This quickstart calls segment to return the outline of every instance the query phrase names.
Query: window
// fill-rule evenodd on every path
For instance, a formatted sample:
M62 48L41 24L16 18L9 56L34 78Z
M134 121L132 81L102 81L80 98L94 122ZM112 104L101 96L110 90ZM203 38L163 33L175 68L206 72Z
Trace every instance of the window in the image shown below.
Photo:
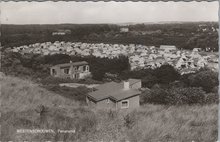
M129 106L129 101L127 100L123 100L121 103L121 108L128 108Z
M76 71L77 71L77 67L74 67L73 70Z
M67 68L63 69L63 70L65 74L69 74L69 68Z
M89 66L86 66L86 70L89 71Z
M76 73L74 76L75 79L78 79L78 75Z
M86 66L83 66L83 71L86 71Z
M52 75L56 75L56 70L54 69L52 69Z

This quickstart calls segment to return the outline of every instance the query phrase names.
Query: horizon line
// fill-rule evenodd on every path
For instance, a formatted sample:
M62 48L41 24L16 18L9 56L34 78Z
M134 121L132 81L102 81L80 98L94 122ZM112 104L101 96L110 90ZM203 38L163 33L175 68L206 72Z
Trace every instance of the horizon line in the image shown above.
M166 21L150 22L126 22L112 23L114 22L110 23L111 22L107 23L103 22L104 23L42 23L44 24L39 23L23 24L5 23L1 23L1 25L87 25L89 24L94 25L98 24L96 25L100 24L119 25L129 25L144 24L167 24L182 23L198 23L202 22L200 23L211 22L217 22L217 23L220 21L209 20L211 21Z

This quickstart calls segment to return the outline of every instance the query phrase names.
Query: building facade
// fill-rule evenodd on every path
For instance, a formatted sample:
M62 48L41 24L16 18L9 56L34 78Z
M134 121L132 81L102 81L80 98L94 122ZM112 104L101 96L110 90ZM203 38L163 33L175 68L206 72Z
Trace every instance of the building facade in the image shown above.
M91 75L91 72L89 70L89 64L87 62L83 61L81 62L72 62L63 64L59 64L51 67L50 70L51 77L52 76L62 78L79 79L83 79Z
M140 105L140 97L139 97L141 93L139 90L141 87L141 80L133 79L128 79L130 80L126 81L120 83L112 82L101 85L96 88L97 90L92 92L87 95L86 100L88 106L93 107L104 109L119 110L132 110L139 107Z

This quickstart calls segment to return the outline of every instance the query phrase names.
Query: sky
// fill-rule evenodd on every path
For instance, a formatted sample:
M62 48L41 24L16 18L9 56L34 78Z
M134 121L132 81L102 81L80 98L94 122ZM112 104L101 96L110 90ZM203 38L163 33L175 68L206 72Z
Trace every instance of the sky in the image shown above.
M174 21L218 21L218 9L219 5L218 1L212 2L147 2L86 2L53 2L1 2L0 6L1 8L1 15L0 19L2 24L50 24L73 23L79 24L92 23L126 23L131 22L138 23L151 22Z

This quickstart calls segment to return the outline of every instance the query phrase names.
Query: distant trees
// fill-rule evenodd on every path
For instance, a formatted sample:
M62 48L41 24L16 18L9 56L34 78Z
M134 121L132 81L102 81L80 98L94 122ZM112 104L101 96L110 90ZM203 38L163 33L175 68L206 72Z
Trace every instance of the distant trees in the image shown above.
M213 32L207 33L208 32L204 33L200 33L194 36L190 37L186 43L182 45L182 48L187 49L193 50L191 49L195 48L200 48L206 51L215 51L214 52L218 51L218 34L217 32ZM206 49L207 47L207 50Z
M133 78L140 79L141 79L148 75L151 75L153 71L152 69L143 69L139 70L132 70L134 71L126 70L122 71L120 75L119 76L122 80L125 79Z
M126 33L120 33L120 26L112 24L84 24L80 25L74 24L47 25L2 25L2 33L1 42L4 47L18 46L44 42L51 41L49 42L60 41L76 41L94 43L103 43L130 44L157 45L166 44L175 45L180 48L187 49L192 49L197 47L202 48L210 48L214 51L218 51L218 34L216 31L212 31L212 27L218 28L218 23L203 22L202 24L206 24L209 30L204 33L198 30L201 23L180 23L158 24L142 24L128 25L130 32ZM59 30L60 29L66 29L71 30L71 34L62 36L52 36L52 32Z
M63 54L55 54L53 55L47 55L43 57L43 60L44 64L49 64L54 65L58 64L69 63L71 61L71 57L69 55Z
M93 79L101 81L102 80L103 80L106 73L119 74L125 70L128 70L129 68L129 62L128 57L122 56L118 56L120 57L112 59L104 58L100 58L91 56L85 57L79 57L73 56L70 58L74 61L83 61L83 60L88 62L90 66L90 70L92 74Z

